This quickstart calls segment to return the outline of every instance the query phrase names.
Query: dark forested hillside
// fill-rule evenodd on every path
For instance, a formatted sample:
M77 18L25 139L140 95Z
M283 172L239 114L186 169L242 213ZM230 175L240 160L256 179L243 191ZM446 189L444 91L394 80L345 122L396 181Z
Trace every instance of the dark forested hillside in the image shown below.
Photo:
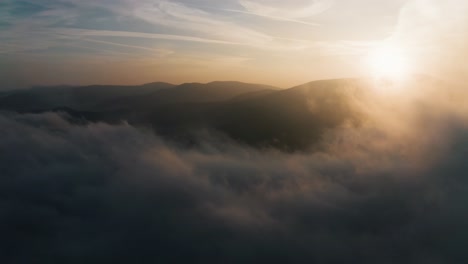
M355 79L318 81L283 90L269 86L235 82L189 83L176 86L165 83L154 83L138 86L98 86L72 87L39 87L9 93L0 98L0 108L4 110L27 112L59 111L67 113L72 117L82 121L99 122L116 122L125 121L138 126L150 128L164 137L182 142L196 142L198 133L202 131L222 134L238 142L262 148L274 147L279 149L291 151L308 149L314 145L325 131L343 124L347 121L359 121L359 112L352 104L353 98L358 97L365 89L365 82Z

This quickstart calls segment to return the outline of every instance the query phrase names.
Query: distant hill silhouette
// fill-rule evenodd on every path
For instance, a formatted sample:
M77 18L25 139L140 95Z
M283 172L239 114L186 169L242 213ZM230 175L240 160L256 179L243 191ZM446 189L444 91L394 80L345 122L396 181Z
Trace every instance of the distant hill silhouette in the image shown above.
M0 109L13 111L28 112L58 111L68 113L71 117L81 120L109 122L114 123L123 119L136 126L151 127L159 134L169 139L189 144L196 144L198 131L210 131L223 134L238 142L262 148L273 147L288 151L303 150L314 146L325 132L348 121L357 123L361 114L353 107L351 97L358 95L366 89L366 83L357 79L333 80L317 81L284 90L270 86L235 82L189 83L178 85L163 83L154 83L137 86L114 86L98 85L79 87L38 87L26 90L8 92L0 96Z

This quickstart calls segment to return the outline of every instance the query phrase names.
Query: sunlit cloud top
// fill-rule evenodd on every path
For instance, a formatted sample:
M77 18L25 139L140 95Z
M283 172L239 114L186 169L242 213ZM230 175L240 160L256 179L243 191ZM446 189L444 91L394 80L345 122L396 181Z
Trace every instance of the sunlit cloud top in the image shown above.
M78 84L93 83L140 83L158 80L176 83L193 81L232 80L267 83L282 86L287 86L317 79L352 76L360 74L356 63L375 46L388 41L413 40L412 48L427 40L424 35L424 30L430 30L424 24L445 22L454 11L458 15L456 25L467 21L460 10L467 10L463 0L436 1L430 0L345 0L299 0L289 1L267 0L223 0L217 1L193 0L5 0L0 3L0 79L5 86L62 83ZM466 9L450 9L459 5ZM415 38L422 35L423 40ZM441 28L445 33L448 28Z

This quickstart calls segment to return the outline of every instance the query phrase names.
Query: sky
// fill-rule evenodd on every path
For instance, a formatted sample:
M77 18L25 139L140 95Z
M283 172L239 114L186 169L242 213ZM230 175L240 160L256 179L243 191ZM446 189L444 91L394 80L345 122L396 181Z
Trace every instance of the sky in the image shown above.
M467 70L458 63L463 54L467 54L468 2L464 0L302 0L281 1L277 0L96 0L1 0L0 5L0 79L2 89L38 85L63 84L137 84L158 81L175 83L229 80L269 84L281 87L288 87L314 80L358 76L366 74L365 59L372 50L384 45L398 46L410 56L416 72L448 76L464 76Z

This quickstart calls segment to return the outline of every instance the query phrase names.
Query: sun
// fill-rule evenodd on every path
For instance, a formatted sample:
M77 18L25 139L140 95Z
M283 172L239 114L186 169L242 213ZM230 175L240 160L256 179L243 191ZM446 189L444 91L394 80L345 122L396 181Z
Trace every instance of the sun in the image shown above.
M378 48L374 50L369 54L368 61L368 65L370 68L371 73L375 78L382 79L386 79L396 81L404 79L410 74L411 70L410 59L409 61L408 57L402 49L392 46L384 46Z

